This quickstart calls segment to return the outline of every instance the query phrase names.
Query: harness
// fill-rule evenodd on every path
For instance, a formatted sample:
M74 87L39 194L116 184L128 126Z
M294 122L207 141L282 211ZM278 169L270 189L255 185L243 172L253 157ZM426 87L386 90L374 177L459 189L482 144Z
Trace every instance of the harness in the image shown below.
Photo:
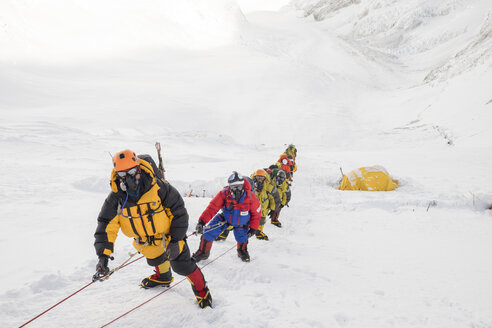
M162 241L165 239L163 238L158 238L155 236L146 236L146 239L144 240L140 237L138 237L134 238L135 242L141 245L146 245L144 244L158 246L156 242L157 241Z
M151 179L150 188L133 203L129 204L128 201L129 196L127 192L124 200L118 209L118 213L121 229L124 234L135 239L137 243L141 245L147 243L158 246L163 244L165 238L165 234L169 233L170 226L172 218L172 214L168 213L164 207L158 193L160 188L157 182L151 166L142 159L140 163L142 170L142 174L147 173Z
M248 192L249 192L249 199L251 204L252 196L252 191L248 191L242 196L240 200L238 201L232 198L229 190L226 187L223 191L225 198L225 202L222 209L221 219L227 222L228 225L233 225L232 223L234 211L240 211L237 215L238 224L241 218L241 212L246 211L250 212L250 205L244 202L248 196ZM239 228L243 228L248 226L243 224L244 225L236 225L233 227ZM230 216L226 219L225 214L227 214Z

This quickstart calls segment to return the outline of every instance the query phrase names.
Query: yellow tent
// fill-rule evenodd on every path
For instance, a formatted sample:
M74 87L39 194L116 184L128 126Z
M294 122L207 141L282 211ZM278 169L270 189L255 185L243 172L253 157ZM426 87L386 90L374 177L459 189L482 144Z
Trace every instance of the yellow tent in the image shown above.
M398 180L392 180L391 177L384 167L380 166L372 166L370 167L364 167L354 170L343 176L339 189L340 190L352 190L375 191L390 191L396 189L398 186Z

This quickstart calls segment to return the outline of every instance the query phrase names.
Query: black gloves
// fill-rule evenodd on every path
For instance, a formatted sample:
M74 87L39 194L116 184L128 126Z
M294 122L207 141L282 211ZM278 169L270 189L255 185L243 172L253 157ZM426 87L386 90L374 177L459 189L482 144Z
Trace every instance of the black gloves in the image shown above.
M247 233L248 238L250 238L254 235L255 235L257 230L255 229L250 228Z
M203 234L203 232L205 224L202 220L199 220L197 226L196 224L195 232L201 234Z
M169 260L174 260L179 256L180 252L179 241L171 241L168 245L165 252L168 257Z
M108 258L110 258L106 255L102 255L99 257L99 261L97 265L96 266L96 273L97 273L102 276L103 276L109 273L108 262Z
M96 266L96 273L93 275L92 280L93 282L99 280L103 281L100 279L110 273L110 271L108 267L108 261L109 257L106 255L101 255L100 257L99 255L99 260Z

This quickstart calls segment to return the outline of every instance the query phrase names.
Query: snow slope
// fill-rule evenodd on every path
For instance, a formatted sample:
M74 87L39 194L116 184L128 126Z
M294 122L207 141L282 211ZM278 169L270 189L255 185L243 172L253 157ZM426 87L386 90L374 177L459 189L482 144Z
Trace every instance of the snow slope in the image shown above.
M109 190L110 154L126 148L155 155L154 141L162 142L167 179L183 193L207 197L185 197L190 217L190 234L202 211L233 169L248 174L275 161L288 143L297 145L299 170L294 179L292 203L281 213L282 230L268 224L265 229L271 241L250 240L251 263L241 263L233 249L203 269L215 302L215 309L198 310L187 280L111 325L122 327L146 326L243 327L492 327L490 249L492 245L491 188L491 65L490 2L481 0L396 1L384 0L335 1L239 1L219 0L206 3L194 0L172 1L74 1L64 4L50 0L3 1L0 5L0 142L4 167L0 187L3 228L0 237L3 264L0 273L0 322L3 327L17 327L91 281L97 259L92 246L97 214ZM115 273L107 282L94 284L28 325L35 327L95 327L104 325L163 290L141 290L137 284L153 270L141 260ZM383 165L401 184L396 191L384 193L344 192L336 190L341 171L374 164ZM116 243L114 267L124 261L132 248L130 239L120 235ZM223 243L214 243L211 260L235 246L231 237ZM198 246L197 236L187 239L193 252Z

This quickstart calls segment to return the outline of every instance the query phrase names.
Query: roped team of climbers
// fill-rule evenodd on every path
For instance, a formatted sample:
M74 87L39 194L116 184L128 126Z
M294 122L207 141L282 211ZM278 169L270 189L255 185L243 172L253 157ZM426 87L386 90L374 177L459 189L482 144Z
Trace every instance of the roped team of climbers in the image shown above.
M259 226L256 232L256 238L262 240L269 240L268 236L262 231L266 222L266 216L269 216L272 224L278 227L282 227L279 218L281 209L288 204L291 198L291 191L290 186L292 182L293 173L298 169L295 161L297 152L296 147L291 143L280 156L277 162L268 168L256 170L251 176L251 178L246 178L254 188L254 192L258 199L261 205L261 217ZM225 240L233 227L229 225L217 236L215 240Z
M276 208L276 210L269 211L269 215L272 224L278 227L282 227L279 218L280 212L283 207L287 206L291 198L291 191L290 187L293 181L293 175L297 170L296 158L297 150L293 144L290 144L287 148L284 153L282 153L276 163L265 170L269 173L272 180L272 184L276 187L280 197L280 202Z
M228 185L215 196L201 215L196 226L196 232L202 234L198 250L191 256L186 240L189 217L182 198L178 191L166 181L150 155L137 156L132 150L121 151L113 156L113 168L110 181L111 191L105 201L99 214L94 246L99 259L93 280L98 280L109 274L108 261L114 250L114 245L119 229L128 237L134 238L133 246L147 259L148 264L155 267L155 273L143 279L141 285L144 289L162 286L169 287L173 279L170 267L178 274L186 276L190 282L199 306L203 308L212 307L212 298L203 274L196 263L209 257L213 241L225 239L229 231L233 230L237 245L237 254L242 261L249 262L250 258L247 247L249 238L254 235L261 240L269 240L263 230L268 213L274 226L282 227L278 219L281 210L290 200L290 188L293 174L297 169L295 162L297 150L291 143L275 164L266 169L258 169L248 178L234 171L228 179Z

